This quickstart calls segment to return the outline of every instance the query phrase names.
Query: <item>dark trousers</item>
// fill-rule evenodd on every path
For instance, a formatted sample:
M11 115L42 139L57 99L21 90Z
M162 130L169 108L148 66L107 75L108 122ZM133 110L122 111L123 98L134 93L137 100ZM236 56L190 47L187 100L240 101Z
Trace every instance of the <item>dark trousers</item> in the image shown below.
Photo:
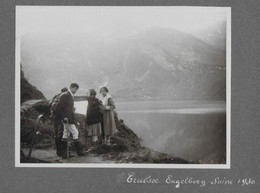
M63 152L66 151L66 148L63 142L62 143L63 130L63 126L64 128L62 121L56 120L54 122L55 141L56 148L56 152L58 156L62 156Z

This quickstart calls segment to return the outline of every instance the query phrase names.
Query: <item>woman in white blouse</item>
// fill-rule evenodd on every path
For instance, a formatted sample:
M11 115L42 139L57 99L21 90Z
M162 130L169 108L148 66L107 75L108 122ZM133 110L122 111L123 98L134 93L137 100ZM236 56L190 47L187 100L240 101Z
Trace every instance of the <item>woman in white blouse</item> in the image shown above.
M102 87L100 90L101 95L102 93L103 98L101 99L102 101L102 103L105 108L103 115L103 121L105 140L105 144L110 145L110 140L111 136L115 134L116 130L117 131L115 122L114 113L115 105L110 94L107 93L109 92L107 88L108 87Z

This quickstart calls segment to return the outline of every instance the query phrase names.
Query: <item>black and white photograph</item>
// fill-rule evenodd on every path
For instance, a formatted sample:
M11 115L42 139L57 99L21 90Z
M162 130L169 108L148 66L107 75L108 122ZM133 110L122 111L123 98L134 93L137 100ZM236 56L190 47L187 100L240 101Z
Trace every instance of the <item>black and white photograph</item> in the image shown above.
M15 53L15 167L63 167L142 168L202 168L213 169L230 168L230 133L231 75L231 7L161 6L25 6L16 6Z

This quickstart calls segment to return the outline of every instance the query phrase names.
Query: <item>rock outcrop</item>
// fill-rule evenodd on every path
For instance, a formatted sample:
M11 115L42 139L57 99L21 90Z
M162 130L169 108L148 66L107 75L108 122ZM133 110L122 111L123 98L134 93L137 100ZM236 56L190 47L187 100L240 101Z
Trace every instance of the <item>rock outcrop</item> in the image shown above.
M29 83L27 79L25 78L23 70L21 70L21 83L20 81L21 85L21 103L23 103L25 101L33 99L45 99L45 97L41 91L37 90L37 88Z

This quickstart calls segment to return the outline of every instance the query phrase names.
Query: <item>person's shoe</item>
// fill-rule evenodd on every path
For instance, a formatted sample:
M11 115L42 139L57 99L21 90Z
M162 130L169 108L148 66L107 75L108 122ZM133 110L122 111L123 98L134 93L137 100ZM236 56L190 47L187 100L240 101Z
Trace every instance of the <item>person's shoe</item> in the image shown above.
M56 152L57 156L62 157L62 154L60 150L56 149Z
M62 156L62 159L67 159L68 157L67 158L67 153L63 153L65 154L62 154L61 158ZM69 154L69 158L74 157L77 155L70 153Z
M85 154L85 152L83 152L83 149L80 144L79 141L74 141L75 148L78 156L84 156Z
M69 158L75 157L75 155L73 154L71 155L70 153ZM62 159L68 159L67 156L62 156Z

